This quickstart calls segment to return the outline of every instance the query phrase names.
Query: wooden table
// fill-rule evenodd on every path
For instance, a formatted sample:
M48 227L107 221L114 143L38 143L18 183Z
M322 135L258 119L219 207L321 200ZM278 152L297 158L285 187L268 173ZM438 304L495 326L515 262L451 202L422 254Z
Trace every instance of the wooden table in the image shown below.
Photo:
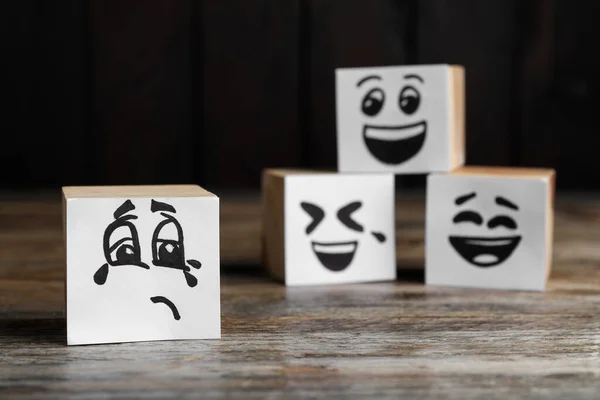
M38 195L4 195L0 200L0 398L86 398L177 397L312 398L387 397L471 399L543 398L599 398L600 379L600 196L559 196L556 224L555 264L547 293L510 292L424 287L422 280L423 197L419 194L399 197L398 217L400 281L389 283L287 289L266 277L258 266L260 222L257 196L224 198L222 209L222 245L224 265L222 276L222 340L164 342L66 347L63 302L64 256L62 250L60 207L58 193Z

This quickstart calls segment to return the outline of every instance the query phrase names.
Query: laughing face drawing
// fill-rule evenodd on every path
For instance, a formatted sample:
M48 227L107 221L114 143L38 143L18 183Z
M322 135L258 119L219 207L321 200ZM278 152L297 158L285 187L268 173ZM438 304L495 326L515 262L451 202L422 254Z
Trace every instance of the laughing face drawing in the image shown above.
M385 90L386 85L381 75L377 74L370 74L361 78L356 84L357 89L364 92L360 105L360 110L364 118L362 129L363 140L370 154L383 163L389 165L399 165L409 160L419 153L425 142L427 134L428 122L419 115L423 100L421 92L425 81L420 75L413 73L408 73L401 76L403 81L399 92L393 92L389 89ZM389 119L390 114L397 123L390 124ZM387 109L388 119L380 118Z
M354 237L350 239L348 237L331 240L312 240L311 243L312 250L319 261L326 269L335 272L345 271L351 264L359 247L360 238L356 237L365 232L365 227L358 222L351 215L362 207L362 202L358 201L353 201L338 209L336 214L337 220L347 228L349 235ZM308 236L311 236L326 217L326 214L322 207L316 204L308 202L301 202L300 206L312 219L305 231ZM371 231L371 235L380 243L384 243L386 239L385 235L380 232Z
M473 191L460 196L455 199L455 204L459 209L452 221L457 230L465 224L474 225L480 228L481 235L467 235L453 234L449 235L449 242L456 252L467 262L477 267L486 268L500 265L511 256L521 241L522 237L518 232L518 225L513 214L517 214L519 210L518 205L501 196L495 197L495 204L498 208L498 214L493 216L486 221L479 212L468 207L470 202L478 195ZM512 234L493 234L498 229L502 229Z

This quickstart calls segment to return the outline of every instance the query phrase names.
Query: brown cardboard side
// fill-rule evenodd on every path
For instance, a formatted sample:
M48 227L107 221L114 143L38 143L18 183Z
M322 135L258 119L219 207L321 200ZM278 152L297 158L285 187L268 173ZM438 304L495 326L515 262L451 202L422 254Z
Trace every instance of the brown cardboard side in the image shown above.
M197 185L141 185L137 186L133 185L131 186L79 186L63 187L63 194L66 199L75 198L122 198L159 197L165 198L172 197L216 197L214 194Z
M465 117L466 113L465 94L465 72L464 67L456 65L452 65L449 70L450 88L450 102L451 106L450 121L451 132L450 133L450 157L451 169L455 169L465 164Z
M284 218L284 195L285 175L273 170L268 169L263 171L262 178L262 220L263 224L262 249L263 262L267 270L272 276L281 281L285 281L285 261Z
M534 168L512 167L499 167L477 166L463 166L449 173L455 175L482 176L498 177L521 178L549 178L556 172L552 169Z
M546 236L546 282L546 284L551 273L553 258L554 227L554 222L555 198L556 178L556 174L553 172L549 178L548 189L547 216L546 225L547 223Z

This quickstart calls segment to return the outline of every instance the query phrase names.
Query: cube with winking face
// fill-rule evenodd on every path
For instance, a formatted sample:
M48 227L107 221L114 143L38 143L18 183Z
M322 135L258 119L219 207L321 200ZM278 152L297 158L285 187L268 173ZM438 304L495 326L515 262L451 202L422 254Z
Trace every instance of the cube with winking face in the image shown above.
M370 174L342 174L325 172L282 169L268 169L263 172L262 186L263 192L264 252L265 264L270 273L288 286L352 283L393 280L396 276L394 200L394 176L388 173Z

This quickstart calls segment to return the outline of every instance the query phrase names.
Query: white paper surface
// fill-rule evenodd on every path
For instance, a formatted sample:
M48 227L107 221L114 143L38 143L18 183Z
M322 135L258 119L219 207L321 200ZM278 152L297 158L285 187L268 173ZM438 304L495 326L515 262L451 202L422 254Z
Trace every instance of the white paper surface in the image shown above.
M338 169L342 172L366 172L425 173L433 171L449 171L450 167L450 70L448 65L423 65L417 66L376 67L368 68L344 68L336 70L336 91L338 158Z
M69 199L67 205L67 344L83 344L178 339L207 339L220 338L219 228L219 210L218 197L187 198L133 198L130 203L136 208L115 219L116 209L127 210L127 198L113 199ZM151 211L151 200L171 205L176 211ZM180 238L177 227L169 218L176 218L183 234ZM109 248L109 261L105 254L105 240ZM107 226L113 223L120 226L113 230ZM189 269L189 283L183 269ZM158 266L154 263L170 265L172 267ZM103 280L102 271L109 271ZM165 303L171 302L176 311ZM164 220L171 221L159 227ZM127 219L134 215L138 219ZM153 256L153 245L157 254Z
M394 180L392 174L309 174L305 175L288 175L285 179L285 278L287 286L360 282L391 280L396 278L394 201ZM315 218L306 210L311 210Z
M533 179L432 174L428 178L427 189L426 244L426 284L470 287L544 291L546 280L547 245L546 241L548 198L548 181L544 179ZM503 199L517 206L518 210L511 208ZM456 199L462 199L462 204L456 205Z

